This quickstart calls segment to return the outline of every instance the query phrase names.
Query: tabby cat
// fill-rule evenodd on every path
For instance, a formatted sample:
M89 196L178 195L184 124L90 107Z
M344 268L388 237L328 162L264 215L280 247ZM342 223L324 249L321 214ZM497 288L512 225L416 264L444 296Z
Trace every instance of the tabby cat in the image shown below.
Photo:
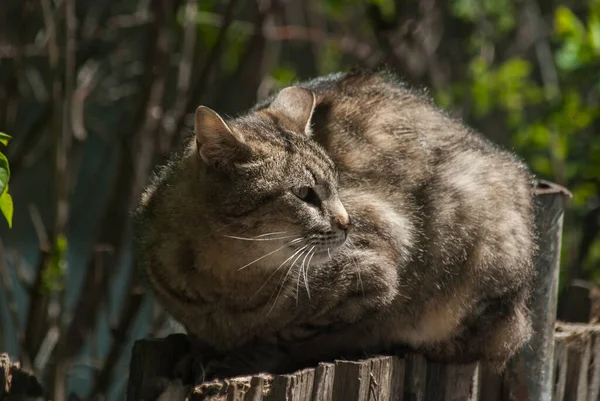
M350 72L330 75L288 87L243 115L226 120L207 106L196 109L195 134L185 149L161 170L144 194L136 214L137 259L159 301L203 348L212 350L212 360L203 360L204 373L212 378L265 371L286 372L324 360L393 351L398 346L409 347L436 361L459 363L482 360L499 369L530 337L531 323L526 305L534 272L533 179L523 163L436 108L424 94L406 87L387 72Z

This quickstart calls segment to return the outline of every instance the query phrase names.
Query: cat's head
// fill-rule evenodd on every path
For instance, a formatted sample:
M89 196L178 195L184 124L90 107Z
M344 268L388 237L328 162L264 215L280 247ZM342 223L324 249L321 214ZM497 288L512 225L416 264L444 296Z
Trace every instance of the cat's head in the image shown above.
M226 121L213 110L202 106L197 109L195 119L195 150L202 181L201 189L211 205L211 211L214 215L213 234L236 249L240 249L240 242L244 242L249 254L255 257L266 254L260 263L268 265L301 262L307 258L315 265L326 260L346 242L351 223L350 218L338 195L338 178L335 165L323 149L311 137L311 119L316 103L315 95L309 90L298 87L290 87L281 91L267 108Z

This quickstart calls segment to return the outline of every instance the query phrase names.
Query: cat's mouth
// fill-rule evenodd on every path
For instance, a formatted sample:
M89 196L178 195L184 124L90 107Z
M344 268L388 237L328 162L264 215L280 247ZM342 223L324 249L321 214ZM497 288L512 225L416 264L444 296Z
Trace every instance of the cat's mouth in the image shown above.
M306 253L310 255L312 264L318 264L326 262L332 259L333 255L347 242L347 236L344 235L333 238L330 237L325 239L321 238L309 238L303 241L299 244L292 244L290 247L294 253Z

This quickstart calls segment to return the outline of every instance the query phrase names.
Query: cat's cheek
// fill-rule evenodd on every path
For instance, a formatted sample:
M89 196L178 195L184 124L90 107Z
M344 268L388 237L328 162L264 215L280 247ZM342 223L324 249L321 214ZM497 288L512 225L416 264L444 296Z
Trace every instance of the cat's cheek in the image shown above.
M304 203L303 205L298 205L294 213L298 225L307 237L329 230L329 225L327 220L316 207Z

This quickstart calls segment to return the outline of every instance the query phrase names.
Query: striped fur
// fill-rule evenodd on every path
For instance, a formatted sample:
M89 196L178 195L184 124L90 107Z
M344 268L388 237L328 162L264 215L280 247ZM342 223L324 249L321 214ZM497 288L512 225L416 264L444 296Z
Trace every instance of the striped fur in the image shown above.
M458 362L484 359L499 368L527 340L531 329L526 305L533 273L532 258L536 247L533 226L532 178L524 165L511 154L500 149L433 106L424 95L404 87L387 73L338 73L296 85L296 89L272 97L245 114L224 122L223 132L230 130L238 140L214 140L211 157L224 159L206 161L198 156L203 145L202 123L184 151L173 158L148 187L136 215L137 259L159 301L190 333L225 356L214 364L214 375L236 374L262 370L286 371L325 359L390 350L402 343L419 350L435 360ZM293 194L302 187L316 188L319 195L316 205L303 201ZM352 224L347 239L333 226L345 218ZM282 107L270 107L280 96L295 96ZM311 114L286 112L290 104L297 104ZM305 94L314 93L315 107L300 102L313 100ZM304 129L302 115L310 122ZM246 355L244 362L234 355Z

